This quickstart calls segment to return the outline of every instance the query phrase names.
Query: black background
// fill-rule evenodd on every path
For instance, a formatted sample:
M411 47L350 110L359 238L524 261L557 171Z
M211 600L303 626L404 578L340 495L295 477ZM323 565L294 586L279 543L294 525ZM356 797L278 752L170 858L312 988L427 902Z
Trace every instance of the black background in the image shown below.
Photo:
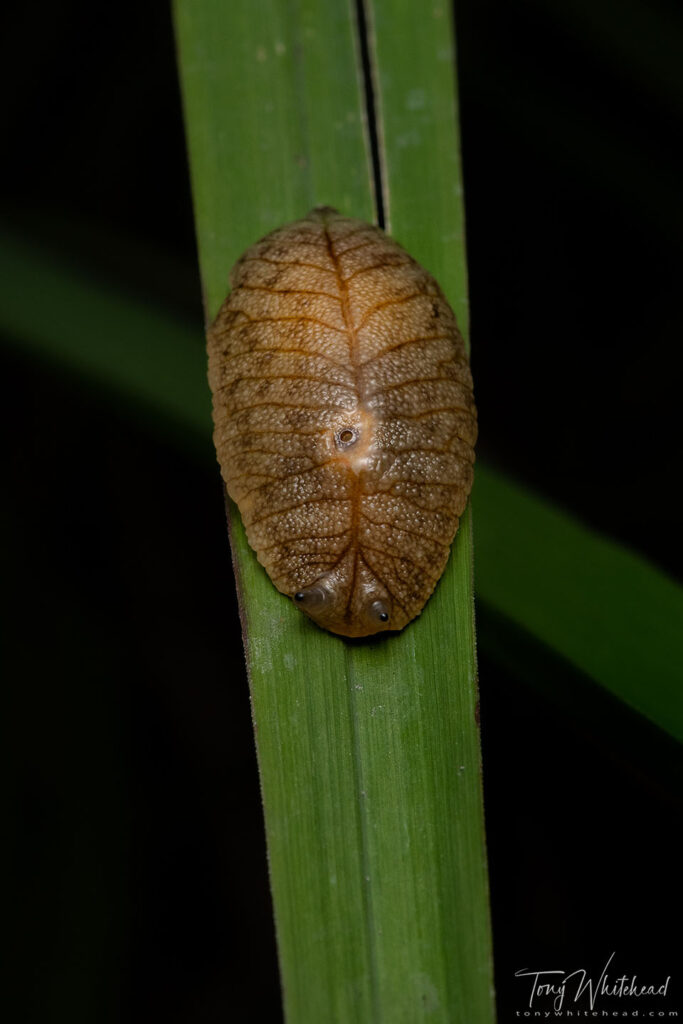
M255 759L219 477L210 453L180 449L161 424L149 424L84 380L30 358L12 344L1 348L5 445L3 648L11 751L7 938L13 964L5 990L13 1021L278 1021L279 995ZM682 99L680 11L675 3L459 0L456 6L472 315L473 366L480 414L480 454L675 575L681 576L679 457L682 214L676 145ZM557 683L558 701L492 665L480 651L484 775L500 1021L513 1020L527 993L512 976L521 967L600 968L614 950L621 971L655 982L674 975L667 1008L681 1007L679 962L680 758L673 743L546 654L536 670ZM180 320L203 322L170 14L165 3L101 5L41 1L6 14L2 68L5 109L1 224L91 276L171 309ZM482 614L480 630L503 628Z

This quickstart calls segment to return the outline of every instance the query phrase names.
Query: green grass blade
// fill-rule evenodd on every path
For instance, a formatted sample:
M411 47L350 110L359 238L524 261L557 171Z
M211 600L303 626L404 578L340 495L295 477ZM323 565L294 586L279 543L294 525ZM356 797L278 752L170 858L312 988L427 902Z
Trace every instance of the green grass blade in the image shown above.
M498 472L479 465L473 496L477 531L476 587L478 600L526 631L655 723L683 742L683 691L680 684L683 655L683 587L636 554L595 533L539 497L530 494Z
M194 4L181 0L175 3L175 14L202 281L208 318L212 319L228 290L228 273L237 257L254 241L284 221L301 217L316 203L328 202L363 219L374 220L374 206L353 29L352 5L348 2L331 2L266 0L258 5L243 0L227 5L214 0Z
M398 637L356 645L318 631L275 591L248 548L233 509L232 536L245 627L286 1008L291 1021L490 1021L492 1017L490 946L479 767L469 533L465 526L457 543L451 579L417 624ZM312 204L329 203L349 214L372 219L372 194L367 149L361 123L362 97L353 34L355 9L338 3L268 4L265 11L237 3L227 15L224 4L180 2L176 10L202 269L209 312L214 312L224 294L228 269L243 248L270 227L302 215ZM225 59L228 23L231 27L230 60ZM423 158L440 158L426 146Z
M112 291L24 241L0 232L0 327L7 341L58 365L85 376L116 398L122 397L139 411L160 415L165 423L175 421L201 438L209 434L211 426L211 402L206 390L205 348L200 331L171 317L166 311Z
M477 556L475 586L478 602L557 654L672 735L683 740L683 695L677 681L678 667L683 661L683 588L643 558L582 525L569 515L479 460L474 491ZM151 308L83 278L13 237L0 234L0 327L5 343L82 374L127 413L144 412L147 424L156 422L166 436L171 427L175 444L182 438L208 459L213 459L203 340L196 327L180 324L162 310ZM553 678L543 674L536 683L552 695ZM496 637L496 659L506 654ZM488 637L479 640L487 650ZM154 372L163 363L164 374Z
M491 956L481 798L476 774L480 760L476 708L477 695L472 584L471 518L468 510L463 519L449 563L438 589L418 623L397 641L393 652L397 679L402 661L415 666L427 692L406 695L406 714L419 728L415 748L434 758L434 781L429 805L437 819L441 810L456 825L434 822L426 843L434 877L439 877L439 858L449 850L451 865L440 881L442 915L435 906L427 911L442 930L442 947L453 952L440 961L444 974L440 988L447 993L454 1020L486 1021L493 1019ZM456 313L467 342L469 326L463 204L456 99L455 63L450 7L445 2L432 5L427 19L419 5L372 0L366 5L371 70L376 104L386 228L440 281ZM410 907L391 910L397 893L387 892L382 917L399 929L410 929ZM392 1001L389 990L399 974L412 968L406 956L395 975L386 974L388 1020L403 1019L400 994ZM384 665L370 648L358 660L362 672L374 669L379 685ZM448 762L449 752L458 753L457 778ZM413 896L414 907L430 906L420 892ZM378 858L389 863L390 849L378 850ZM411 801L398 791L395 798L410 809ZM429 793L429 779L425 777L420 788ZM421 770L418 758L410 774ZM425 799L416 785L415 797ZM386 834L399 833L396 824ZM390 936L400 945L396 931Z
M460 158L455 59L450 4L437 0L429 6L429 18L420 6L405 0L369 0L368 21L372 69L383 158L382 167L387 227L436 277L446 292L469 345L469 319L462 177Z

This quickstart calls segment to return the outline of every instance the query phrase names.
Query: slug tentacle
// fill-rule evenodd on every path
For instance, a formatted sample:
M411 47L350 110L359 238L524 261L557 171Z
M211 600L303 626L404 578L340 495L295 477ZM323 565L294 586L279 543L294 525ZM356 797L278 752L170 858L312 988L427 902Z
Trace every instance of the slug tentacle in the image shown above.
M297 591L294 596L294 600L306 611L310 614L321 611L332 603L330 594L322 584L315 584L304 589Z
M303 219L273 232L247 250L231 271L232 290L208 332L209 374L214 400L215 443L228 492L240 508L248 538L277 587L321 626L348 637L400 629L421 611L441 575L471 487L477 426L471 379L465 347L452 312L435 279L377 227L343 217L330 207L317 207Z

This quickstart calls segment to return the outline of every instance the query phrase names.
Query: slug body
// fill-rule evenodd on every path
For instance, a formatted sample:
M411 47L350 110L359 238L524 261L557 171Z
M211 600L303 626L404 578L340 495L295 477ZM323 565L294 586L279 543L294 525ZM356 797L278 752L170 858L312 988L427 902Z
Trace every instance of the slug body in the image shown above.
M442 573L471 488L477 427L471 377L465 347L452 311L434 278L381 230L325 207L315 209L305 218L273 232L247 250L230 273L232 289L208 333L209 376L213 397L216 450L228 492L240 509L248 540L276 586L325 629L353 638L401 628L420 613Z

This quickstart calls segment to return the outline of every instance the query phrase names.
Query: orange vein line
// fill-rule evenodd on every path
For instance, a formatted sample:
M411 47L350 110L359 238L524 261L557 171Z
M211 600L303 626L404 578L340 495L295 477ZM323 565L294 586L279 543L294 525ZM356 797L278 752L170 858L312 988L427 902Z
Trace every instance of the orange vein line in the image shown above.
M355 330L360 330L366 324L369 319L382 309L386 308L392 305L399 305L417 298L431 298L423 291L419 291L403 296L401 296L386 300L378 304L365 313L358 324Z
M362 401L360 390L358 345L356 332L353 327L349 303L348 291L327 225L324 228L330 259L336 271L341 307L342 317L348 333L349 343L349 356L355 379L355 387L358 403ZM353 548L353 565L347 603L344 614L346 621L350 621L353 598L355 590L358 564L358 541L360 502L360 477L355 475L352 498L351 541ZM354 234L366 229L362 228L345 236L344 240Z
M245 283L237 284L237 289L265 292L271 295L311 295L328 297L335 301L339 301L339 296L324 291L311 289L284 288L280 289L265 285L250 285Z
M285 316L263 317L255 317L251 316L244 310L240 308L235 308L234 312L243 316L251 323L259 324L271 322L298 322L305 321L315 323L322 327L337 333L345 333L345 329L340 327L335 327L317 318L308 316Z

